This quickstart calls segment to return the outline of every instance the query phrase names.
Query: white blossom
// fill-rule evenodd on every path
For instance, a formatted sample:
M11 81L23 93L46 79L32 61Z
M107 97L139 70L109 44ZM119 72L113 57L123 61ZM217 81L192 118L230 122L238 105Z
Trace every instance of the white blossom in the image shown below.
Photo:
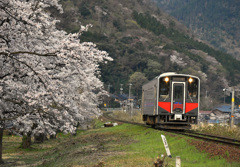
M171 56L170 54L170 61L173 63L175 63L182 67L186 66L187 64L188 63L184 62L183 58L179 56L181 55L177 52L175 50Z
M98 63L112 60L105 51L101 51L96 48L96 45L90 42L85 43L81 43L79 39L82 32L87 30L92 25L81 26L80 33L68 34L64 31L57 30L56 27L57 20L50 16L50 12L46 8L55 7L59 12L63 12L61 5L59 5L58 0L1 0L0 3L0 96L0 118L3 123L1 126L11 123L17 131L23 134L29 133L34 134L40 133L55 134L57 130L74 133L77 124L81 121L94 115L99 115L99 111L97 108L99 95L103 93L103 84L95 74L99 75L99 70Z

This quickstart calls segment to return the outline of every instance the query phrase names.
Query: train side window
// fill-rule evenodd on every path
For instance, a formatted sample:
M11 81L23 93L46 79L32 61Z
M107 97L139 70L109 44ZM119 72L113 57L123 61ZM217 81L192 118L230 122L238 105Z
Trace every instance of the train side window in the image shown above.
M169 98L170 83L169 79L167 82L165 78L161 78L160 81L160 87L159 94L160 98L166 99Z
M192 82L188 82L188 90L187 94L188 94L187 98L189 99L190 98L196 98L197 100L198 96L198 80L197 79L193 79L193 81Z

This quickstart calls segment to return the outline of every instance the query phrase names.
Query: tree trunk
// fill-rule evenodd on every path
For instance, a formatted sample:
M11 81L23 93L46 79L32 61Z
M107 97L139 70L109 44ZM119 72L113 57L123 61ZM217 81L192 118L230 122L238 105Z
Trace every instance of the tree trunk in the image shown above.
M56 139L56 135L50 135L50 139Z
M4 163L3 162L2 155L2 146L3 132L3 128L0 128L0 164Z
M47 136L46 135L42 133L43 134L34 135L34 142L38 143L42 143L44 140L48 140Z
M24 148L30 148L31 144L31 135L29 132L28 134L23 136L22 141L21 147Z

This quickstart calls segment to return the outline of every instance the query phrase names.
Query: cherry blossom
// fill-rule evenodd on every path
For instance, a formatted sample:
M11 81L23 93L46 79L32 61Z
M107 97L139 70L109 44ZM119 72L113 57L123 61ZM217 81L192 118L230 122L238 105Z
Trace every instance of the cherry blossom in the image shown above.
M32 133L33 134L43 133L48 134L55 134L57 130L74 133L77 125L86 119L100 114L98 107L99 97L104 94L103 87L103 83L99 80L100 74L99 63L112 60L105 51L98 50L95 44L88 42L81 43L80 41L82 32L87 30L91 25L81 26L79 33L69 34L56 28L56 23L59 21L52 17L49 8L56 8L60 13L64 11L57 0L0 0L0 100L0 126L3 128L10 128L22 134Z

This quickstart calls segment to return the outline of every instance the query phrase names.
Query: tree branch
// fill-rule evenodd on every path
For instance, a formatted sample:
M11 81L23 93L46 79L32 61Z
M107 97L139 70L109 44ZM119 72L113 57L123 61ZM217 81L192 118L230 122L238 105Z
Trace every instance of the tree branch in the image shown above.
M1 76L0 75L0 80L1 80L6 77L12 74L9 73Z
M51 56L56 57L57 56L57 52L53 53L47 53L43 54L35 52L23 51L19 51L15 52L0 52L0 55L10 56L11 55L23 54L38 55L36 56L49 57Z

